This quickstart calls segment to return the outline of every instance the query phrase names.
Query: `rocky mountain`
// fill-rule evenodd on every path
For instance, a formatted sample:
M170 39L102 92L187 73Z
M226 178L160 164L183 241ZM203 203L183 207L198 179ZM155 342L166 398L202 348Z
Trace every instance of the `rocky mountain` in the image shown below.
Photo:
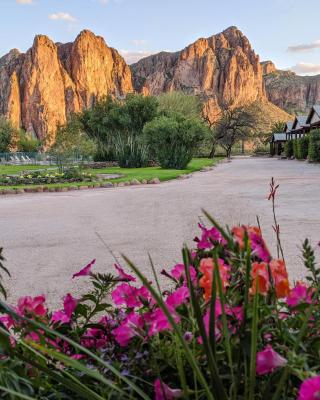
M204 103L204 110L210 119L216 119L222 104L231 103L238 105L256 102L262 105L270 122L289 119L288 114L269 102L282 106L274 90L271 90L270 77L278 73L271 62L261 63L246 37L235 27L230 27L224 31L208 38L201 38L177 53L162 52L143 59L129 67L116 50L107 46L104 39L87 30L82 31L73 42L64 44L51 41L47 36L40 35L35 37L32 47L25 54L14 49L0 59L0 114L9 118L16 127L22 127L40 138L49 138L49 143L53 141L57 125L65 123L69 114L92 106L97 99L108 94L121 98L134 90L139 93L156 95L169 91L180 90L200 96Z
M235 27L230 27L224 31L208 38L202 38L178 52L173 53L163 52L144 58L131 66L134 87L136 91L146 94L157 95L167 91L181 90L201 96L204 101L205 111L210 119L215 119L222 104L230 104L239 105L256 102L263 103L268 103L265 91L263 76L263 70L270 70L270 66L261 64L259 58L255 53L246 37ZM266 107L273 110L273 119L288 119L288 114L274 107Z
M291 114L307 112L314 104L320 104L320 75L314 76L300 76L290 71L285 71L277 70L274 66L274 69L264 69L264 80L267 96L269 101Z
M40 35L35 37L32 47L24 55L14 50L0 59L0 114L4 115L9 118L16 127L22 127L40 138L48 137L53 141L57 125L65 123L69 113L78 111L90 106L101 96L109 94L119 97L133 91L131 72L128 66L116 50L107 46L103 38L95 35L86 30L81 32L73 43L62 44L53 42L46 36Z

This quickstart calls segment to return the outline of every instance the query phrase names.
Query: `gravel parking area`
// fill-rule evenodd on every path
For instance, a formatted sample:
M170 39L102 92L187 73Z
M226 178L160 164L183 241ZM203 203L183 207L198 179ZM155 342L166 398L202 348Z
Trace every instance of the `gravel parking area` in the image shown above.
M10 301L14 301L20 295L45 293L51 305L57 305L64 294L69 291L76 295L84 289L85 279L72 281L71 276L93 258L97 258L96 271L109 271L113 269L114 258L124 253L151 276L147 252L151 254L158 270L169 267L176 261L180 260L180 248L184 242L191 244L193 238L198 232L197 223L202 216L201 208L206 208L216 219L229 224L254 224L258 214L266 238L271 244L271 248L275 254L274 236L271 228L272 222L271 204L266 200L272 175L280 185L277 202L277 210L288 268L293 279L304 277L304 270L299 259L301 241L306 237L310 237L316 246L320 238L320 166L305 162L260 158L239 158L220 164L212 171L195 173L191 179L170 181L159 185L146 185L61 193L24 194L17 196L1 196L0 201L0 244L4 249L6 264L13 276L5 283L9 289Z

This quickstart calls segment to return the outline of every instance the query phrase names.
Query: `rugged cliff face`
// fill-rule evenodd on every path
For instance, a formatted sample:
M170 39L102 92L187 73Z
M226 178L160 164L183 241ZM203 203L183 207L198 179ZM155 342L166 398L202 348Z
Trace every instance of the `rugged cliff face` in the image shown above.
M264 75L264 79L267 96L270 101L279 107L284 109L291 114L296 113L305 113L315 104L320 104L320 75L314 76L299 76L290 71L285 71L275 70Z
M267 102L263 79L263 68L270 68L260 64L259 58L253 50L247 38L235 27L231 27L220 33L207 38L198 40L181 51L174 53L161 53L144 58L131 66L133 76L134 88L140 93L157 95L163 92L180 90L199 95L204 99L204 111L210 119L215 119L222 104L231 103L238 105L255 102ZM288 118L287 114L279 110L280 118Z
M57 125L65 123L69 114L92 106L97 99L108 94L118 97L123 97L134 89L139 93L156 95L169 91L180 90L199 95L204 102L204 110L211 120L216 119L222 104L229 103L240 105L255 102L261 103L270 115L270 121L288 119L289 115L274 106L269 107L268 98L277 105L289 108L283 98L285 94L277 85L272 83L279 73L271 62L260 63L247 38L236 27L231 27L222 32L205 39L198 40L181 51L173 53L164 52L148 57L129 67L116 50L107 46L104 39L87 30L81 32L73 43L53 43L48 37L41 35L35 37L33 45L25 54L13 50L0 59L0 114L9 118L16 127L22 127L39 137L48 139L47 144L53 143ZM309 99L319 91L316 87L312 89L308 86L296 94L295 102L308 93ZM267 86L268 99L266 95L264 80Z
M91 106L97 98L109 94L119 97L133 91L131 73L130 69L117 51L107 46L103 38L96 36L91 31L82 31L74 42L65 44L54 43L47 37L42 35L36 36L32 47L24 54L20 54L17 50L13 50L8 54L0 59L0 114L4 115L10 119L16 127L20 126L42 138L49 137L49 143L53 141L57 125L65 123L68 114Z

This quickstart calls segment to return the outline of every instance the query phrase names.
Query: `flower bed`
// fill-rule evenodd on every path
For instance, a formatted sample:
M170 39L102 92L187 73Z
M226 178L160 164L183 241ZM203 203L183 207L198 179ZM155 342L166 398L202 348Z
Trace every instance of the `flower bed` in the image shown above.
M124 258L134 274L115 264L115 275L95 273L95 259L74 275L72 279L89 279L93 288L78 299L66 293L61 309L50 311L46 305L44 296L22 297L14 308L0 302L2 312L0 333L1 353L0 389L5 393L12 394L20 393L37 398L98 399L177 399L294 399L305 400L318 399L320 391L319 336L320 324L319 306L320 269L316 267L313 249L307 239L303 245L303 258L308 276L304 282L297 282L291 287L282 252L279 227L275 217L274 228L277 236L278 254L276 258L272 257L258 227L237 226L230 230L221 228L209 215L212 226L199 225L200 233L193 250L183 249L181 263L161 272L169 281L163 289L155 275L152 284L129 259ZM269 199L274 202L277 187L272 183Z
M59 183L86 182L90 182L94 180L94 176L90 173L84 172L76 168L71 168L61 173L54 171L31 171L17 175L0 175L0 186L15 186L19 185L46 184Z

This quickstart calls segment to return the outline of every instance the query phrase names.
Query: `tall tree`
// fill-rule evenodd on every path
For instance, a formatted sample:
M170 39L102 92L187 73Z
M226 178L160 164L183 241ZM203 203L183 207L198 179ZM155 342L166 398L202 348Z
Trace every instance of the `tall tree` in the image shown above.
M214 138L215 140L226 152L227 157L230 158L233 146L239 141L247 139L254 131L256 127L258 119L258 115L256 107L253 105L245 106L247 105L233 107L227 104L222 106L221 109L220 117L213 126Z

